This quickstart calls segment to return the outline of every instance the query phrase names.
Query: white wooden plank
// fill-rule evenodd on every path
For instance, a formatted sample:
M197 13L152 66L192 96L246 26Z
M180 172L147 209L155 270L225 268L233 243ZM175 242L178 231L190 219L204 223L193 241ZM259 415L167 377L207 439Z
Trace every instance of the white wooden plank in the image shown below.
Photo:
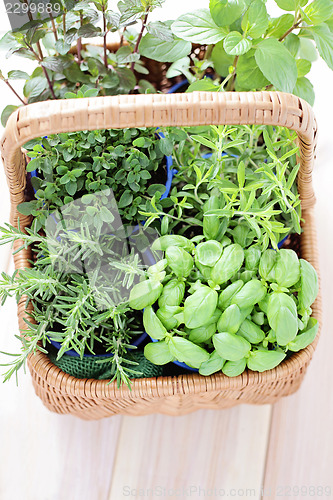
M166 498L185 498L191 494L190 498L201 498L205 497L219 498L224 490L226 496L232 496L235 490L239 496L253 495L250 498L260 498L260 487L263 475L271 407L267 405L262 407L242 406L220 411L201 411L181 417L172 417L157 415L142 417L124 417L122 425L109 500L117 499L127 495L133 498L154 498L159 495Z
M274 495L285 496L298 496L318 498L333 495L333 434L332 429L333 407L333 391L332 357L333 347L332 324L333 270L332 264L333 246L333 234L332 230L333 208L331 201L333 180L332 161L331 117L333 110L333 101L329 97L333 82L333 74L321 64L321 71L312 73L317 90L315 111L319 128L317 159L314 172L314 186L317 199L316 212L316 222L320 255L320 267L323 302L323 326L320 340L304 382L299 392L275 405L272 416L272 426L268 451L265 478L266 499L275 498ZM331 495L327 495L328 489L331 488Z
M13 380L0 385L0 464L0 499L5 500L61 500L65 499L76 500L104 500L108 499L109 482L112 471L122 416L95 422L86 422L70 416L59 416L48 411L34 393L29 375L20 373L18 388ZM0 324L2 325L1 348L10 352L18 352L19 342L14 340L14 335L17 331L16 308L15 300L10 300L0 312ZM1 363L5 360L1 355Z

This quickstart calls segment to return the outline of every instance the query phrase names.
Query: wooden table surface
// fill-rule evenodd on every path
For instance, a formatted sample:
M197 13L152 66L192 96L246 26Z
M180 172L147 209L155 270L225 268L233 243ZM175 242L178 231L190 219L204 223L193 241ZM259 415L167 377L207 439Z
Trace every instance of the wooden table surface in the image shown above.
M14 379L0 386L0 500L120 500L124 498L241 498L324 498L333 496L333 439L332 424L333 412L332 369L333 337L330 330L330 316L333 293L333 270L331 262L333 251L332 157L333 153L332 122L333 101L332 97L333 75L322 62L318 60L310 76L317 93L315 109L319 127L319 137L314 177L314 185L317 197L316 213L324 313L321 339L301 389L295 394L271 406L242 406L220 411L202 410L183 417L171 417L159 415L140 417L114 417L95 422L85 422L70 416L61 416L48 412L34 393L29 375L20 374L18 388ZM0 310L0 351L18 352L20 346L14 335L18 333L15 300L10 300ZM0 174L0 223L8 220L9 205L6 181L1 167ZM6 60L0 52L0 66L1 70L29 68L30 62L24 59ZM13 270L9 248L0 247L0 270ZM1 83L0 92L0 108L15 101ZM6 358L0 355L0 363L6 362ZM198 2L191 1L196 9Z

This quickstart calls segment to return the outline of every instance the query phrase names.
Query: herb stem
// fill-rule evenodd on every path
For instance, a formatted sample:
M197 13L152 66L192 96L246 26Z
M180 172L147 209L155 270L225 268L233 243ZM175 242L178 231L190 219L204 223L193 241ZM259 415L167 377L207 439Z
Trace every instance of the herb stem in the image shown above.
M279 39L280 42L284 40L294 29L298 28L302 21L302 19L299 19L298 21L294 23L292 27L287 30Z
M55 93L54 92L53 83L52 83L45 67L43 66L41 66L45 76L46 80L47 80L50 91L53 98L56 99Z
M125 27L122 32L121 34L120 41L120 47L122 47L124 42L124 35L127 28L128 27Z
M235 56L235 58L233 62L233 68L234 68L228 83L226 90L229 91L233 91L234 89L234 85L236 77L236 71L237 65L239 58L239 56Z
M82 59L81 55L82 45L82 40L80 36L77 41L77 54L79 67L81 65ZM82 27L83 17L81 12L80 15L80 27Z
M150 9L150 6L149 6L142 21L142 26L135 45L133 53L138 53L139 45L143 36L143 35L147 22ZM136 61L133 61L130 68L132 72L134 70L135 62Z
M103 42L104 60L104 64L105 68L108 68L107 51L107 39L106 41L107 33L107 22L105 12L105 5L103 5L103 10L102 14L103 16L103 32L104 30Z
M52 30L54 34L55 41L57 42L58 40L58 36L56 27L53 16L52 17L52 13L49 14L52 26Z

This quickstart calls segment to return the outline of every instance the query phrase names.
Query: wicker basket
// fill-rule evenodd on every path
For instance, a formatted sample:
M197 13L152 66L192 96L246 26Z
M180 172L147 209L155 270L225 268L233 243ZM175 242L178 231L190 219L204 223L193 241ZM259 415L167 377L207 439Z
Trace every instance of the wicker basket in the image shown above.
M1 144L1 150L11 197L11 223L16 225L18 217L17 205L24 201L26 181L25 158L20 147L30 139L54 133L105 128L117 128L149 126L190 126L210 124L260 124L285 126L297 132L300 146L298 184L302 205L304 222L301 243L302 256L318 270L318 260L313 212L315 200L311 179L316 139L316 122L311 107L304 101L296 96L275 92L224 93L195 92L195 93L166 95L160 94L105 97L41 102L22 107L10 117ZM243 403L260 404L273 403L282 397L294 393L300 386L318 340L319 333L314 342L304 350L294 354L274 369L261 373L246 371L238 377L229 378L221 373L206 377L190 373L182 376L150 378L133 380L131 391L125 386L117 389L116 383L71 377L52 364L45 354L38 352L30 357L28 362L36 393L50 410L60 413L69 413L85 419L97 419L117 414L141 415L156 412L174 415L180 415L202 408L224 408ZM14 256L16 268L28 267L31 256L28 250L22 250ZM321 322L321 301L319 295L313 307L313 316ZM18 304L19 327L23 328L24 300ZM31 221L29 217L20 215L20 227L26 227Z

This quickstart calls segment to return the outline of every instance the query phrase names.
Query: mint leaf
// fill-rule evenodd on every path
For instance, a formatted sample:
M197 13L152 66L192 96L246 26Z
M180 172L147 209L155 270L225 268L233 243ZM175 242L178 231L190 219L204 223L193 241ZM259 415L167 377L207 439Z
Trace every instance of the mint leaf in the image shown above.
M293 94L302 98L308 102L312 107L315 99L315 95L312 83L305 77L303 76L298 78L294 89Z
M252 43L249 39L243 37L240 33L236 31L231 31L226 37L223 44L225 50L227 54L237 56L235 55L240 55L244 54L250 50Z
M214 44L224 39L228 32L229 31L225 28L217 26L213 20L209 9L200 9L181 16L171 25L172 32L178 37L193 43Z
M183 40L176 38L173 42L162 41L158 38L148 33L142 39L139 46L139 49L142 56L161 62L173 62L187 55L191 52L192 47L191 42Z
M314 27L310 30L313 35L318 51L320 55L324 60L329 67L329 68L333 70L333 33L329 29L327 25L323 23L323 24Z
M247 31L247 34L253 38L257 38L266 32L268 27L269 21L265 4L262 0L254 0L244 15L241 24L243 31Z
M231 25L235 21L240 18L243 13L247 8L247 4L246 0L210 0L209 6L212 17L215 23L219 26L226 26Z
M255 59L260 69L266 78L274 85L276 89L286 92L292 92L296 84L297 76L297 68L295 60L287 49L277 40L272 38L268 38L259 43L255 55Z

